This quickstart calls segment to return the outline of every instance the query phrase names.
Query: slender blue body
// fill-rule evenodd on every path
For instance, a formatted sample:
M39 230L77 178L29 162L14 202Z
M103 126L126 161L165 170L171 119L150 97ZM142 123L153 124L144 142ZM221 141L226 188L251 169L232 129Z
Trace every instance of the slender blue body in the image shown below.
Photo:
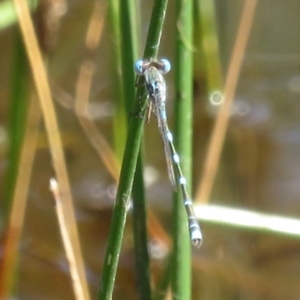
M170 70L170 63L165 59L158 61L151 61L149 62L141 60L137 61L135 67L137 74L145 77L145 83L148 93L150 102L149 105L149 112L153 111L156 116L158 122L158 126L164 145L164 150L167 164L169 180L170 180L172 187L175 191L179 185L179 187L183 196L184 205L187 213L190 236L192 242L196 247L200 247L202 240L202 235L200 227L194 212L192 202L187 189L186 180L182 172L180 165L180 160L173 143L173 137L168 128L165 103L166 101L166 84L163 75ZM173 171L175 166L176 172ZM148 113L148 119L150 117Z

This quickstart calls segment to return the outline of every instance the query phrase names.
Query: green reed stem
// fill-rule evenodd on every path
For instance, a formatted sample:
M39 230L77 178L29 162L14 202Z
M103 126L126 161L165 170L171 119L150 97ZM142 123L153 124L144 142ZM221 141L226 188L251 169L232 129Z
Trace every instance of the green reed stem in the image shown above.
M98 295L98 299L105 300L112 299L113 290L118 262L121 248L122 241L126 219L126 215L130 199L136 166L139 153L144 124L144 119L147 105L145 88L141 86L137 88L137 94L134 105L132 115L130 119L129 129L121 171L120 179L111 224L107 247ZM144 57L156 57L165 18L167 0L155 0L146 45Z
M148 245L146 208L145 199L145 191L144 186L143 169L142 150L141 148L138 158L132 191L133 213L133 231L134 241L136 281L140 299L151 300L151 288ZM134 63L137 58L137 15L135 7L136 1L134 0L120 0L121 18L122 55L122 74L123 72L124 94L125 101L128 117L132 112L132 101L134 98L136 90L135 87L135 82Z
M121 19L121 13L120 4L119 0L110 0L108 6L108 12L110 23L112 40L114 45L113 49L112 72L113 81L115 82L115 87L113 90L113 95L115 111L113 119L113 126L114 148L115 154L119 161L121 161L124 151L126 136L127 127L125 99L124 98L124 81L125 77L123 75L120 71L120 67L122 64L122 54L121 33L120 29Z
M192 53L193 41L193 8L191 0L176 0L176 35L175 82L175 95L176 95L174 107L175 112L174 117L175 128L174 133L176 147L181 159L181 165L183 173L185 174L189 190L191 190L192 157L192 107L193 57ZM173 299L191 299L191 244L189 237L186 214L184 209L182 197L180 193L175 193L173 204L173 238L174 244L172 269L171 273L172 281Z
M3 210L5 218L7 217L9 212L17 175L19 160L24 134L28 102L28 65L25 51L20 34L17 31L16 37L14 61L11 90L11 98L9 120L9 141L8 162L5 183L4 205Z
M203 56L202 60L205 64L204 68L206 74L208 95L209 99L213 101L217 101L218 99L212 99L218 97L220 97L223 90L223 84L221 62L219 50L219 40L217 32L216 16L214 0L205 0L201 1L195 1L195 12L195 26L197 29L197 35L195 35L195 42L200 45L197 45L197 48L202 48ZM199 32L201 38L199 41L199 37ZM221 98L219 98L220 102Z

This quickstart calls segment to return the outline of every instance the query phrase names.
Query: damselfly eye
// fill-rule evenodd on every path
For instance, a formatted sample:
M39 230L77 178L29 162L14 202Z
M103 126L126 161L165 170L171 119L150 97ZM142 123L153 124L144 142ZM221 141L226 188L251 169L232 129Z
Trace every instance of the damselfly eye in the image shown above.
M161 59L160 61L161 67L161 73L164 74L165 74L169 72L171 68L171 64L170 64L169 60L165 59Z
M144 75L144 61L140 59L141 60L137 60L135 63L135 65L134 68L136 73L141 76L142 75Z

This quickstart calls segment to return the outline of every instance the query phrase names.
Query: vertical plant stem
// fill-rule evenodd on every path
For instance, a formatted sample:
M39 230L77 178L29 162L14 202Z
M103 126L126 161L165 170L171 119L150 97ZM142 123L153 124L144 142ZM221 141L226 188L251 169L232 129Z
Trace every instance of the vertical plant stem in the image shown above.
M181 157L182 169L186 177L188 186L191 191L191 174L192 160L191 156L192 150L192 81L192 64L193 60L192 55L193 33L192 27L193 19L192 1L188 0L176 0L176 45L175 74L175 119L174 117L175 127L174 134L176 147ZM174 193L173 218L173 238L174 242L172 280L173 299L191 299L191 271L190 267L191 253L187 220L180 193Z
M214 0L202 0L195 3L197 19L195 23L197 35L198 37L201 31L201 42L203 50L203 60L205 63L205 70L207 78L208 97L213 101L216 100L210 97L216 96L216 93L218 93L221 99L221 92L223 88L223 82L222 77L220 57L219 48L219 42L217 32L216 16Z
M124 95L127 114L129 116L131 112L133 100L135 95L135 82L134 63L137 58L137 16L135 6L137 1L131 0L119 0L120 4L121 15L120 22L121 31L122 59L122 68L124 91Z
M151 285L148 247L147 224L143 170L142 149L141 147L137 162L137 163L132 192L133 210L133 227L134 239L135 259L136 281L140 299L151 300ZM124 95L128 117L130 115L132 106L132 101L135 95L135 75L133 66L137 55L137 16L135 8L136 1L132 0L120 0L121 16L122 57L122 69L123 71Z
M53 103L51 97L50 89L46 72L42 57L34 30L28 7L25 0L13 0L16 10L24 42L38 95L44 120L50 147L53 164L60 187L63 206L67 217L67 224L75 254L76 260L75 265L77 269L81 283L83 287L84 299L89 299L89 292L85 276L84 266L76 223L74 208L72 198L71 191L68 179L67 168L66 168L61 140Z
M137 159L140 147L140 143L143 130L144 121L142 116L136 116L131 118L126 146L123 161L118 189L117 193L115 206L113 212L110 231L108 241L104 262L101 281L98 295L98 299L103 300L112 299L113 290L116 273L121 247L123 235L126 219L126 215L129 204ZM135 107L137 114L145 109L145 100L141 108L137 100Z
M15 45L14 66L12 78L10 110L9 118L10 122L9 127L9 152L8 163L5 181L4 198L4 204L2 208L2 212L6 220L9 213L15 186L18 169L20 152L23 140L28 101L28 83L29 85L28 76L29 70L24 46L19 31L16 35Z
M65 252L69 265L69 271L71 276L74 295L76 300L81 300L85 299L84 288L81 284L80 277L78 273L78 269L76 267L76 259L69 231L68 232L68 227L66 223L67 218L65 214L66 212L64 208L62 203L58 184L55 178L50 178L50 189L53 195L55 202L55 208L57 217L62 240L63 242Z
M144 182L143 177L143 165L141 151L140 152L138 158L136 169L132 194L133 204L133 229L134 235L135 257L135 262L136 278L137 286L140 298L144 300L152 300L151 291L150 266L149 264L150 260L148 250L148 243L147 224L145 198Z
M24 221L28 191L36 148L36 144L38 133L38 127L41 117L40 108L37 101L36 95L31 95L30 105L25 128L24 140L20 156L20 161L18 165L18 169L10 213L3 250L2 265L0 279L0 299L10 299L10 292L13 288L14 274L15 269L16 269L20 237L21 237Z
M137 90L137 94L133 109L133 115L130 120L129 129L122 166L119 184L111 223L111 227L108 239L108 243L104 261L101 281L97 299L105 300L112 299L113 290L118 262L120 253L123 235L126 218L126 214L130 198L137 160L139 152L144 123L145 109L147 105L145 88L141 86ZM145 49L144 58L156 57L160 43L160 39L165 18L167 0L155 0ZM142 79L139 79L140 83L142 83Z
M166 10L167 6L168 0L155 0L152 12L150 24L145 47L144 54L143 58L146 59L156 58L159 49L162 32L165 19Z
M121 68L122 64L122 49L120 25L121 23L121 13L120 4L119 0L110 0L108 6L108 12L112 34L112 38L114 45L113 49L114 49L112 66L112 75L116 84L113 95L115 107L115 112L113 120L113 125L114 147L115 153L119 161L121 161L124 150L125 141L126 137L127 123L126 116L126 106L124 96L124 75Z

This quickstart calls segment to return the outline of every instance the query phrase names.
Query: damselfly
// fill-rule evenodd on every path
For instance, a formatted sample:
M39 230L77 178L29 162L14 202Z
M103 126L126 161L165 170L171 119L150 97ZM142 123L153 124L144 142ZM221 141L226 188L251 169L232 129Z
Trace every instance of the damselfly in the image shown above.
M190 236L192 243L197 247L201 246L202 238L201 230L193 209L192 201L187 190L186 181L185 177L183 175L180 165L180 160L173 143L173 138L172 134L169 130L167 122L166 109L165 105L166 99L166 84L163 75L168 72L171 68L170 62L166 59L162 59L158 61L154 60L149 61L139 60L135 63L135 71L140 76L144 76L146 89L147 89L149 100L150 98L148 109L147 119L148 121L152 110L156 116L158 123L158 127L163 141L169 179L171 183L173 190L177 191L177 186L179 185L183 198L184 205L187 213ZM174 170L175 166L176 173Z

